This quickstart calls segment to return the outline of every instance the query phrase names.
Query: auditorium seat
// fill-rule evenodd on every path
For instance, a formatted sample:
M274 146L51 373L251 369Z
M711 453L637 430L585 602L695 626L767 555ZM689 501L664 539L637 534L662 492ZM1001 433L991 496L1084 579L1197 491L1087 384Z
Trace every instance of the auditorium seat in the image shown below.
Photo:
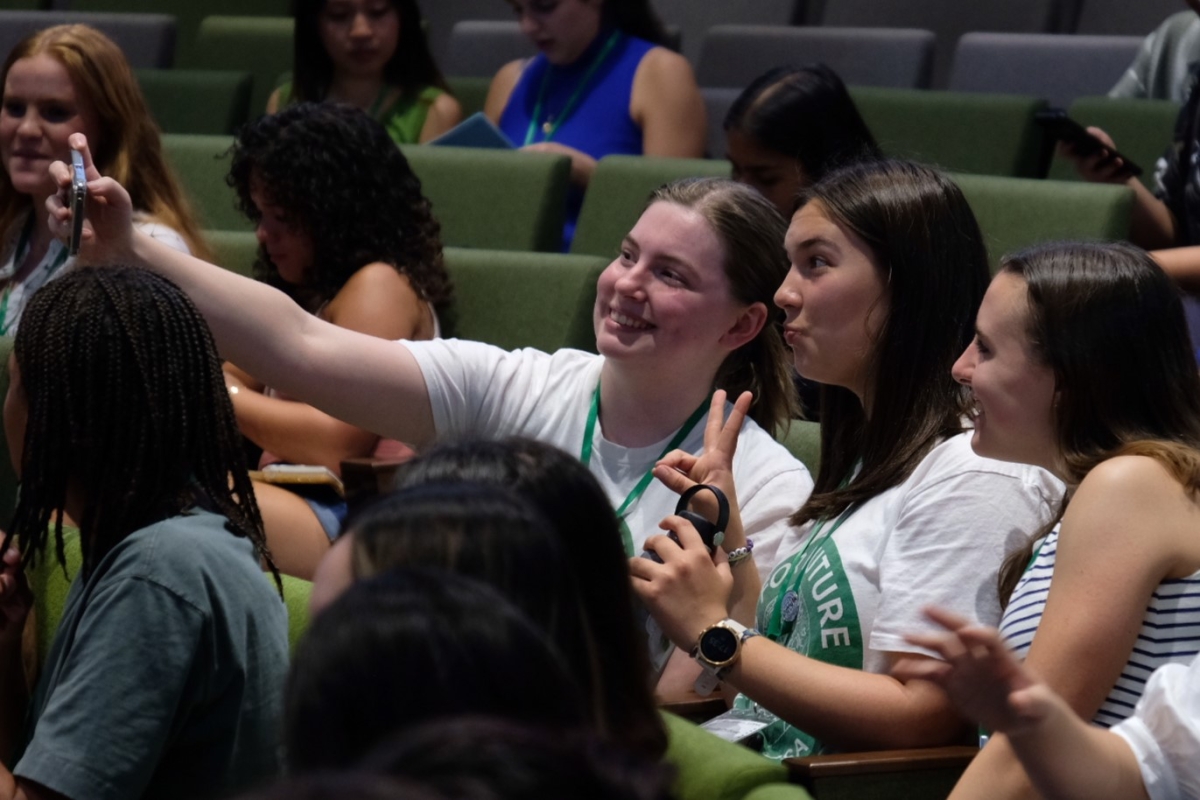
M1133 191L1125 186L1049 180L1035 180L959 173L952 175L953 180L960 186L978 221L989 251L989 265L994 273L1003 255L1037 243L1071 239L1102 241L1123 240L1129 236Z
M917 160L955 171L1024 177L1038 177L1042 174L1044 139L1042 132L1033 119L1034 112L1047 104L1033 97L852 87L851 94L865 121L886 155Z
M486 250L450 247L445 249L445 265L455 287L456 301L443 323L451 336L485 342L509 349L532 347L548 352L567 347L595 352L595 339L592 317L598 276L607 264L607 259L594 256Z
M1052 32L1063 30L1066 5L1063 0L988 0L984 1L944 0L826 0L820 24L828 26L849 26L900 28L919 28L933 31L937 41L933 67L933 87L940 88L947 86L954 46L962 34L973 31L1025 32Z
M237 230L210 230L202 231L203 237L213 252L214 262L224 268L247 277L253 277L253 266L259 250L259 244L255 231Z
M52 5L69 7L72 12L153 12L173 15L176 19L178 35L177 42L176 65L187 68L208 66L193 59L198 50L197 35L203 18L212 15L281 16L290 14L291 0L49 0ZM217 68L240 69L241 67L230 66Z
M1153 188L1156 163L1172 142L1175 122L1179 109L1178 105L1168 100L1110 99L1106 97L1092 97L1078 99L1069 109L1071 117L1083 125L1099 127L1110 135L1120 151L1144 169L1141 179L1148 188ZM1071 162L1056 155L1051 163L1049 176L1056 179L1080 180Z
M818 473L820 462L820 423L804 420L792 420L788 432L778 439L788 450L792 456L803 463L814 477Z
M176 18L167 13L87 13L79 11L0 10L0 52L6 56L18 42L30 33L55 25L73 23L85 23L100 30L120 47L130 65L136 68L169 68L174 61L177 38Z
M737 2L726 0L655 0L653 6L667 26L677 26L682 42L682 48L676 47L694 64L698 63L705 34L715 26L732 24L782 27L805 22L811 0L757 0Z
M995 92L1028 95L1045 99L1053 106L1066 107L1079 97L1104 94L1115 84L1133 60L1141 41L1141 37L1011 33L968 33L959 40L950 77L949 89L967 92Z
M253 76L253 83L247 111L249 118L255 118L265 111L267 100L278 84L280 76L292 70L294 21L290 17L207 16L200 24L194 48L186 66L201 69L234 70L250 72Z
M1075 27L1075 32L1087 34L1130 35L1146 36L1169 16L1180 11L1183 5L1179 0L1137 0L1133 2L1126 0L1081 0Z
M453 94L460 104L464 119L477 112L483 112L492 77L470 76L453 76L448 74L446 79Z
M187 193L198 216L201 228L223 230L253 230L253 224L236 209L236 193L224 182L229 166L228 152L233 142L233 137L189 134L164 134L162 140L164 153Z
M848 85L884 86L898 88L920 88L928 86L934 46L934 35L926 30L812 27L780 27L737 25L722 25L711 28L705 37L697 66L697 80L701 87L743 88L758 76L775 67L823 62L836 71Z
M570 163L566 156L501 150L407 145L402 148L432 205L433 214L441 225L443 245L531 251L558 251L561 246Z
M248 72L216 70L144 69L136 71L136 75L153 117L164 133L231 135L246 121L253 76Z
M611 155L600 160L590 182L579 217L571 252L598 255L611 259L616 255L623 239L642 213L651 193L664 184L683 177L729 177L730 167L726 161Z
M701 93L705 106L707 117L707 130L706 153L707 157L713 159L724 159L726 155L726 148L724 126L724 121L729 109L740 94L742 90L734 88L702 88Z

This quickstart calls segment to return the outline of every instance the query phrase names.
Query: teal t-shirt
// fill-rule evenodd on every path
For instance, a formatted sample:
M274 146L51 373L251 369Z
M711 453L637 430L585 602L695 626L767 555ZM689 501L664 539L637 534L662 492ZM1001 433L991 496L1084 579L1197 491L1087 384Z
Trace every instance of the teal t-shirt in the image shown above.
M65 610L30 705L25 751L12 772L77 800L215 797L276 775L279 769L279 733L288 654L286 609L272 583L264 579L251 543L226 531L223 516L197 510L153 524L130 535L105 556L87 581L77 577L68 593Z

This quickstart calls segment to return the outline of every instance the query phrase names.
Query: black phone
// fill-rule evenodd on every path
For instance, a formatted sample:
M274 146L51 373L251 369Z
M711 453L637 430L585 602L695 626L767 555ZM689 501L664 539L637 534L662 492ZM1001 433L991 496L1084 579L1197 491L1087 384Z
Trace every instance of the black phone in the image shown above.
M1089 132L1075 120L1071 119L1064 109L1053 108L1035 112L1034 119L1051 136L1056 140L1065 142L1071 146L1078 155L1085 157L1092 155L1102 150L1110 150L1109 158L1120 158L1123 163L1122 173L1131 177L1140 176L1143 171L1141 167L1120 152L1110 149L1100 140Z
M71 165L72 169L70 193L69 199L72 213L72 224L68 246L69 255L74 256L78 254L81 243L87 187L86 171L81 153L77 150L71 149Z
M705 484L696 484L681 495L674 513L688 520L699 533L707 548L710 555L714 554L716 549L724 539L724 531L728 524L730 511L728 499L720 489L714 486ZM715 496L718 506L717 521L711 521L702 515L687 508L694 495L702 491L709 491ZM643 556L662 564L661 558L651 550L645 550ZM678 544L681 544L674 531L668 531L667 536Z

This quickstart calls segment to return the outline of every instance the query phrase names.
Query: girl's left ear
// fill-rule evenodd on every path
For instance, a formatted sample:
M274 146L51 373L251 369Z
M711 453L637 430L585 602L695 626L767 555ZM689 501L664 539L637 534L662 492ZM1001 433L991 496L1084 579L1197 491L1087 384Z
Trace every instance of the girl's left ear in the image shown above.
M753 340L761 331L768 319L768 310L765 304L761 302L757 302L745 307L739 314L735 322L721 338L721 343L728 347L731 351L737 349Z

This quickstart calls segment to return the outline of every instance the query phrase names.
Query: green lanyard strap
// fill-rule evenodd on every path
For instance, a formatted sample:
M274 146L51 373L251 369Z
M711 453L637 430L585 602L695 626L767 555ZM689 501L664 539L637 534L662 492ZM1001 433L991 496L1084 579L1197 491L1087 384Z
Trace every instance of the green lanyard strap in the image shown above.
M615 512L620 522L623 542L627 555L634 556L632 536L625 521L625 516L634 504L638 501L653 479L652 465L633 488ZM598 420L600 404L600 387L598 383L593 395L588 414L580 455L580 460L585 466L589 465L593 449L594 431ZM684 441L707 411L709 403L706 399L696 409L668 443L658 458L656 462L680 445Z
M34 221L31 214L29 222L25 225L20 235L13 257L14 271L9 277L0 300L0 335L9 335L8 311L11 294L14 287L16 274L19 270L21 261L27 251ZM53 262L49 271L52 274L62 267L69 255L68 248L63 246Z
M615 30L609 37L581 80L572 91L562 111L552 124L549 120L541 125L544 135L543 141L549 142L560 127L574 110L591 79L615 46L620 37L620 30ZM524 145L532 144L536 136L552 69L552 65L547 65L540 84L537 98L524 141Z
M809 562L816 554L813 548L832 536L849 517L857 510L857 506L851 506L842 512L827 529L828 519L823 519L816 523L804 546L794 561L796 566L789 584L778 595L779 601L774 604L766 633L772 641L778 641L782 632L785 600L789 594L798 594Z

